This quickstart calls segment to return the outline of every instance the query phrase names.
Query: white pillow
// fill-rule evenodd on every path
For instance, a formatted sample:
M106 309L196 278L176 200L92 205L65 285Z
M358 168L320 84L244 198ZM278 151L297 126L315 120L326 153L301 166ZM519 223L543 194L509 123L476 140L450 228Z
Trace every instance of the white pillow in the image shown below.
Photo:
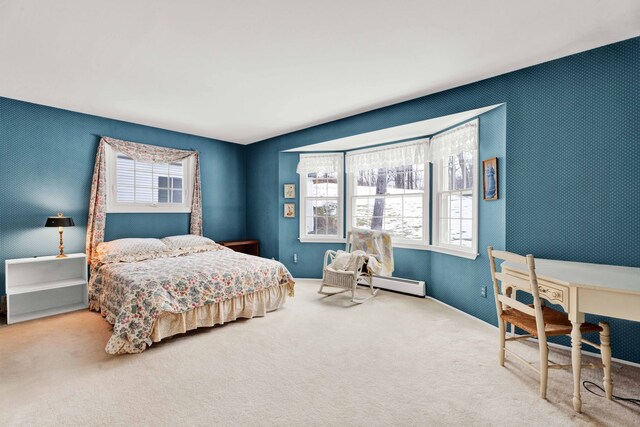
M165 251L169 249L160 239L150 238L125 238L107 242L103 242L98 245L96 249L99 257L108 257L130 255L136 253L138 253Z
M214 241L208 238L198 235L189 234L185 235L181 235L173 236L166 237L161 240L167 246L172 249L181 249L201 246L208 245L215 245Z
M344 271L355 271L357 266L358 258L361 256L366 256L366 253L362 251L355 251L351 253L340 250L338 250L335 257L333 262L327 266L335 270Z

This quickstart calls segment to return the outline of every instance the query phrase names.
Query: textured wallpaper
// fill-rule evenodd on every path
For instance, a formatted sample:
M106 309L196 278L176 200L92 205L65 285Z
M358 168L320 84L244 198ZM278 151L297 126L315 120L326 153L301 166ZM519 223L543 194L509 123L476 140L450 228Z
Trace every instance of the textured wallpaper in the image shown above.
M289 228L279 224L279 154L282 150L505 102L506 145L501 183L505 188L501 196L505 211L504 237L498 227L480 228L481 255L484 244L504 238L506 249L521 253L532 253L538 257L640 267L640 119L640 37L624 41L467 85L274 138L249 146L247 156L247 234L264 242L261 248L266 256L286 255L281 260L291 266L290 251L279 243L288 239ZM495 325L496 317L492 299L479 297L479 285L489 285L486 256L473 262L440 254L413 253L405 258L413 261L399 270L428 282L428 294ZM640 363L640 323L611 319L613 356ZM481 205L480 220L484 223L489 208ZM480 153L483 158L490 157L488 153Z

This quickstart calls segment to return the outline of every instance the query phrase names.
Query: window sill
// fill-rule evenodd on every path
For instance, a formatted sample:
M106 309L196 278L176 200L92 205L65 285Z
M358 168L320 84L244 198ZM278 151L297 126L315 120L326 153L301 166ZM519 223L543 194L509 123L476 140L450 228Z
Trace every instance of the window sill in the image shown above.
M427 248L431 251L435 252L463 258L473 260L474 260L480 255L476 252L472 252L453 249L436 246L430 246Z
M329 238L331 237L323 238L315 238L303 237L299 237L298 240L302 243L346 243L346 239L344 238Z
M392 242L393 249L394 248L405 249L422 250L426 251L430 250L430 246L422 244L401 243L394 243Z
M116 207L108 208L106 212L107 214L112 213L191 213L191 209L182 207L178 208L157 207L149 206L147 207Z

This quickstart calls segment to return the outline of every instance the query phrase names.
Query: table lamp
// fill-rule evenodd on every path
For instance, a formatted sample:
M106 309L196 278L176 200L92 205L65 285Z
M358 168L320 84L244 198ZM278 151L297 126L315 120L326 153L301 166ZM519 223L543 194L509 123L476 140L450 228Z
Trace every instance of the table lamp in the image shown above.
M75 226L73 219L70 217L64 217L62 213L58 213L56 217L48 217L44 227L58 227L59 237L59 246L60 254L55 258L63 258L68 256L64 254L63 235L63 228L66 227Z

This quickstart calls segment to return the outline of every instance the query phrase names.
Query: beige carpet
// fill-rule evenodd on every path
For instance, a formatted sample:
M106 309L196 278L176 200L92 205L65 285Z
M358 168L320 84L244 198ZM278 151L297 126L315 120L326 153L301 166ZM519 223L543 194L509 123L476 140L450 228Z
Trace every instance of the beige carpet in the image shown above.
M96 313L82 311L0 328L0 425L342 425L640 425L640 408L583 393L584 414L574 414L571 404L572 377L568 371L550 371L548 402L538 398L538 380L531 371L512 362L502 369L497 365L497 330L430 300L384 292L361 306L351 306L345 296L321 297L314 282L298 281L296 299L288 301L284 308L261 318L237 322L177 337L155 345L141 355L111 356L102 350L110 335L110 326ZM614 371L615 394L639 396L640 369L616 364ZM583 378L601 382L600 371L585 370ZM565 353L551 350L554 361L567 360ZM525 347L525 351L535 360L534 348Z

